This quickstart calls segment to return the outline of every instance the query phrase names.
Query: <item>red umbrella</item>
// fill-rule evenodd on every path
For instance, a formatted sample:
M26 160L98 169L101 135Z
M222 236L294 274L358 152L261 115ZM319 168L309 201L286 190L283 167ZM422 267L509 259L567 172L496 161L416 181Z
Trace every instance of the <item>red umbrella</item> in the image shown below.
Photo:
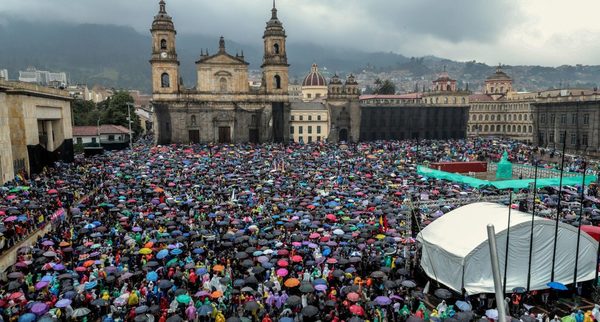
M321 236L317 233L311 233L309 236L310 239L316 239L320 237Z
M360 316L364 315L365 313L364 309L360 306L356 305L351 305L349 309L352 314Z
M55 189L50 189L46 192L49 194L58 194L58 191Z
M335 215L333 214L328 214L325 216L327 220L333 221L337 221L337 219Z
M21 292L14 292L16 293L12 293L9 297L10 300L14 300L23 296L24 294Z
M285 260L281 259L277 261L277 265L281 267L286 267L290 264Z
M326 262L330 264L336 264L338 261L334 258L328 258Z
M350 292L352 293L348 293L347 298L347 299L351 301L356 302L359 300L360 296L355 292Z
M295 255L291 258L292 262L298 263L303 261L303 260L302 256L298 255Z

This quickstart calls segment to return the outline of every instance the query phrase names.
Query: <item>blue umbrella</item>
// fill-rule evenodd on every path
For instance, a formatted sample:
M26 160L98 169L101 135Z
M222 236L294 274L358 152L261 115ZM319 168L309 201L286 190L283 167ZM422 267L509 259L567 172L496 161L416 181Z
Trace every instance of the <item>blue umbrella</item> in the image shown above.
M173 255L178 255L182 254L183 251L181 249L177 248L170 251L172 252L169 252Z
M565 285L559 282L551 282L547 283L547 286L553 289L558 290L564 291L569 289L565 286Z
M207 273L207 269L203 267L200 267L202 268L198 268L196 271L196 274L199 275L203 275Z
M154 282L158 280L158 274L156 272L152 271L147 273L146 278L149 282L150 281Z
M204 249L200 248L197 248L193 250L193 253L196 254L203 254L205 252Z
M27 313L22 315L21 315L18 320L18 322L31 322L35 321L37 317L35 314L31 313Z
M95 288L97 285L97 281L93 281L91 282L85 283L85 289L88 290Z
M168 250L164 249L160 251L156 254L156 258L159 259L163 259L168 256L169 252Z

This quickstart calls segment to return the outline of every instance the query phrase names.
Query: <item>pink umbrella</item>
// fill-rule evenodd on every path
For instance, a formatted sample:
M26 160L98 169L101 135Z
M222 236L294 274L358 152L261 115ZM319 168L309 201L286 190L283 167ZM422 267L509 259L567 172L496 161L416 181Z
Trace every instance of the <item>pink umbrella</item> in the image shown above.
M17 216L8 216L10 217L6 217L4 220L4 222L12 222L16 220L17 220Z
M18 197L15 195L10 195L5 198L5 199L10 201L11 200L15 199L16 198Z
M277 276L282 277L283 277L287 276L289 272L288 271L288 270L284 268L281 268L276 271Z

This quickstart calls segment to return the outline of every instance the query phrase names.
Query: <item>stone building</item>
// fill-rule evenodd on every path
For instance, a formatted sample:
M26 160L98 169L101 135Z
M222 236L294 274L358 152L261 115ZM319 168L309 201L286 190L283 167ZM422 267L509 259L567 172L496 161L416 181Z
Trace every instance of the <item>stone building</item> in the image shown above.
M533 132L534 122L534 117L532 104L535 100L536 93L521 93L512 91L512 79L498 67L495 73L489 76L485 82L485 93L475 94L469 97L470 106L469 119L467 126L467 136L472 137L485 136L514 139L524 142L532 143L534 138Z
M233 142L286 142L289 138L289 121L288 70L286 40L286 34L282 24L277 15L277 9L273 5L271 19L267 22L263 37L264 49L261 86L257 89L250 87L248 80L248 64L245 60L243 53L234 55L227 52L224 40L221 36L217 53L212 56L202 50L199 59L196 63L197 81L194 87L186 88L179 76L179 62L176 49L176 32L172 19L167 13L164 0L159 3L160 9L153 22L151 30L152 38L152 57L150 61L152 68L153 101L155 122L154 130L156 144L208 142L228 143Z
M331 79L328 85L328 90L326 104L329 114L330 123L328 141L331 142L356 142L360 140L361 126L361 109L359 101L360 92L358 83L351 73L343 83L340 77L336 74Z
M317 64L312 64L310 73L303 79L302 85L302 100L306 102L321 98L326 98L328 90L327 82L324 76L319 72Z
M55 161L62 161L69 162L73 160L72 120L71 113L71 98L68 92L26 83L4 81L0 80L0 184L13 179L15 175L21 173L38 173L46 166Z
M581 154L600 158L600 93L595 90L561 90L559 91L537 93L536 102L532 103L534 111L534 144L543 147L562 150L564 143L568 153Z

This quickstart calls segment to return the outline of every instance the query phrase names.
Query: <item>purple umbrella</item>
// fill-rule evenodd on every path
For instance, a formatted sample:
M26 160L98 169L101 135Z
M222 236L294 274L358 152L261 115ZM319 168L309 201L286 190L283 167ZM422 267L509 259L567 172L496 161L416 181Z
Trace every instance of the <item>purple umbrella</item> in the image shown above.
M65 266L64 265L59 263L60 264L57 264L52 268L56 271L60 271L65 270Z
M65 299L67 298L63 299L62 299L57 302L56 301L55 307L59 308L63 308L68 306L73 302L69 299Z
M377 296L374 301L377 305L381 306L385 306L391 304L391 299L385 296Z
M41 281L35 284L35 289L38 290L39 290L49 285L50 284L46 281Z
M42 242L42 245L47 246L53 246L55 243L54 242L50 240L45 240L47 241Z
M142 228L137 226L135 227L134 228L133 226L132 231L137 232L141 232L142 230Z
M317 284L319 285L315 285L314 288L316 291L320 291L323 292L327 290L327 285L321 284Z
M45 303L37 302L39 303L35 303L31 308L31 312L37 315L42 315L47 312L48 308L48 307Z

